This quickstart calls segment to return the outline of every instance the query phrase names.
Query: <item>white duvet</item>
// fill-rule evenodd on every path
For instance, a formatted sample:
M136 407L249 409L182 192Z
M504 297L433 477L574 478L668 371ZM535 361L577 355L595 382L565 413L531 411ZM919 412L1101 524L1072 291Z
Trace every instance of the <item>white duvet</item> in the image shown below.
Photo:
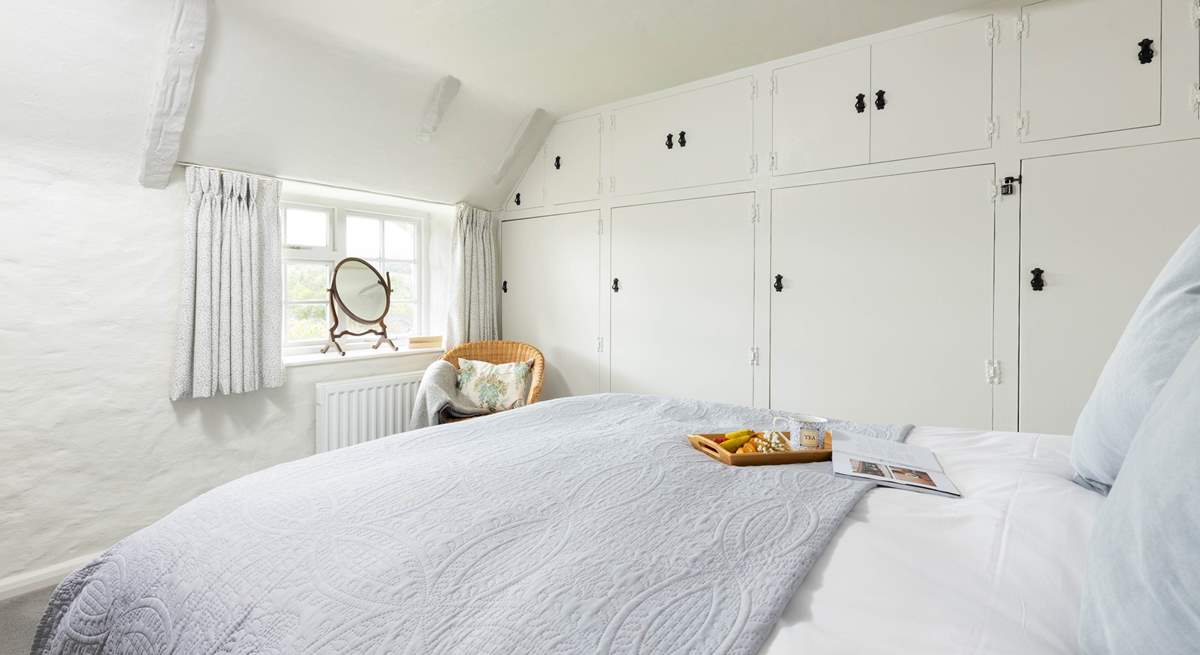
M1070 482L1069 437L917 427L907 442L933 449L964 496L958 500L886 488L871 490L849 515L787 609L764 653L771 655L888 654L954 655L1074 653L1087 538L1103 497Z

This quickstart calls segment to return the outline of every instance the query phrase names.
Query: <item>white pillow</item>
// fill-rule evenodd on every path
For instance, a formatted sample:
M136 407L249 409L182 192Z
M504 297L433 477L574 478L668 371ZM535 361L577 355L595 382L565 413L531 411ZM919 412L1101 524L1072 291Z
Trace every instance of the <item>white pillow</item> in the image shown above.
M528 395L532 378L533 361L502 364L495 364L459 358L458 385L461 393L478 406L493 412L511 409L525 405Z

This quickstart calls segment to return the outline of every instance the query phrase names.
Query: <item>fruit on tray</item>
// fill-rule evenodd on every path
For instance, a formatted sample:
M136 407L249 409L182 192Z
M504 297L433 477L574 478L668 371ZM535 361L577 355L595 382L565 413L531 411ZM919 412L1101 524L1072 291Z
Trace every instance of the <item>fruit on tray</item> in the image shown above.
M720 446L730 453L734 452L753 438L755 433L751 431L747 430L742 432L737 437L731 437L727 434L726 439L719 443Z
M768 432L752 436L734 452L738 454L754 454L788 452L792 450L787 436L778 432Z

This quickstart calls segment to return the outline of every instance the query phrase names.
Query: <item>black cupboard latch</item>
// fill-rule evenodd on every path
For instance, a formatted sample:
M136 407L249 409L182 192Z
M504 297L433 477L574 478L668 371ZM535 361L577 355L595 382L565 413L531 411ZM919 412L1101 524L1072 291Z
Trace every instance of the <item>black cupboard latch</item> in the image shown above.
M1013 176L1008 176L1003 179L1000 192L1004 196L1010 196L1015 194L1015 184L1018 184L1022 182L1022 176L1011 177Z
M681 148L687 146L686 137L686 131L679 131L678 144Z
M502 292L507 294L508 290L508 284L506 280L502 282Z
M1155 54L1153 47L1154 41L1153 39L1146 38L1138 43L1140 47L1138 58L1141 64L1149 64L1153 61Z
M866 109L865 96L866 95L861 93L856 96L856 102L854 106L856 110L856 112L860 114L865 112Z
M773 287L776 292L782 292L784 287L783 284L783 276L780 274L776 274L774 277L774 282Z
M673 133L668 133L665 143L667 149L673 149L674 145L674 137Z
M1033 291L1043 291L1045 284L1043 276L1045 272L1042 268L1035 268L1031 270L1032 277L1030 283L1030 284Z
M876 93L875 106L877 110L882 110L887 106L887 101L885 97L886 91L884 90L878 90Z
M521 206L521 193L516 193L514 201L517 206Z
M614 277L612 283L611 287L613 292L619 292L620 287L619 284L619 279Z
M554 160L554 166L556 170L562 169L561 168L561 156L556 156Z

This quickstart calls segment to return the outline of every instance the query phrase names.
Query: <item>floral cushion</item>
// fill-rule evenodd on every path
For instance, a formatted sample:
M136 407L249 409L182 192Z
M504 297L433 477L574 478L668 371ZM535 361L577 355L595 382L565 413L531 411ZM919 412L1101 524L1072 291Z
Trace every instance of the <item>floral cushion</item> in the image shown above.
M522 406L526 404L532 377L532 361L502 364L495 364L459 358L458 386L462 394L478 406L494 412Z

